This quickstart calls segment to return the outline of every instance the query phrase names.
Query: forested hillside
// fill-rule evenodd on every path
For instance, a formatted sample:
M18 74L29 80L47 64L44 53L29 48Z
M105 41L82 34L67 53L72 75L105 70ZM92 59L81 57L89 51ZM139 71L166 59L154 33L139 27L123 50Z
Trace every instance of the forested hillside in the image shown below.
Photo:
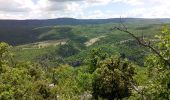
M56 19L40 20L0 20L0 41L4 41L12 45L18 45L23 44L40 41L38 37L42 34L38 32L35 29L43 27L57 26L56 25L60 26L61 25L75 25L73 26L82 25L94 25L99 24L114 23L118 23L120 22L120 18L104 19L82 19L64 18L60 18ZM140 25L145 24L159 24L166 23L170 22L170 19L151 19L133 18L126 18L122 20L123 22L128 23L134 24L134 26L139 24L140 22ZM46 30L45 28L44 29L43 31L47 31Z
M37 20L1 20L0 23L0 100L69 100L104 100L102 99L111 100L119 99L138 100L169 100L170 98L169 88L170 82L169 77L170 73L169 69L170 65L170 34L169 30L170 28L169 19L135 19L131 18L125 19L108 19L82 20L67 18L59 18L61 19Z

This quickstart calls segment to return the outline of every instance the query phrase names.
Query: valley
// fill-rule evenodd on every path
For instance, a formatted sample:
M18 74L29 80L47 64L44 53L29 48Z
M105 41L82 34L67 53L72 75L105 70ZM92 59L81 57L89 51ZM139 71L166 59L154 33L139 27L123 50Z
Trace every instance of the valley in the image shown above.
M148 73L151 69L146 66L151 66L162 61L149 49L146 47L142 46L132 37L127 33L112 28L117 27L124 27L118 18L114 19L85 19L59 18L61 19L38 20L14 20L0 21L0 35L1 47L0 52L2 52L1 61L0 65L5 66L2 70L2 76L3 82L7 82L10 89L13 89L11 84L21 84L14 88L12 96L16 94L16 98L20 98L19 95L26 95L21 97L22 99L33 97L34 98L40 98L40 100L51 99L58 100L92 100L92 96L98 95L100 100L106 95L114 95L119 92L115 92L112 88L117 89L116 91L120 91L120 95L127 95L123 89L125 88L133 94L128 96L128 100L136 100L141 98L141 93L134 90L137 88L142 91L150 87L147 85L150 84L148 80L150 80L148 76L153 73ZM156 19L124 18L123 23L127 28L132 33L141 40L149 42L152 47L162 48L159 50L166 50L165 48L169 46L167 36L165 40L167 42L162 42L167 31L162 30L165 25L169 30L170 24L170 19ZM3 94L0 93L0 97L8 98L5 93ZM10 74L14 77L10 82L8 78ZM4 91L8 91L7 86L6 85ZM114 92L114 93L109 94L108 91ZM163 36L159 33L166 33ZM130 85L127 89L126 85ZM0 85L0 90L3 86ZM135 89L132 88L135 84ZM9 43L7 45L3 42ZM163 56L169 55L167 53Z

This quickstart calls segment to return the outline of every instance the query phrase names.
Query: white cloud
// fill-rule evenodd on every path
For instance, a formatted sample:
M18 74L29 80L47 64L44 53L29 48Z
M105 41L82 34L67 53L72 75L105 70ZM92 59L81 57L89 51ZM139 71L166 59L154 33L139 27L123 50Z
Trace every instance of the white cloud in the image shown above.
M113 0L86 0L86 2L90 4L94 4L105 5L111 2Z
M31 7L32 8L34 6L33 2L30 0L21 0L23 1L19 0L0 0L0 11L9 12L20 12L29 11Z
M135 6L137 5L141 5L145 3L143 1L145 0L115 0L112 2L118 2L127 4Z
M125 14L129 17L131 17L129 16L144 18L170 18L170 11L169 13L170 5L170 1L168 0L151 0L149 1L145 0L141 0L143 4L142 5L138 7L138 6L128 11L129 12Z
M37 0L35 4L35 2L32 2L36 0L0 0L0 19L38 19L51 18L64 17L85 18L110 18L123 16L124 17L134 17L155 18L161 18L166 17L166 18L170 17L170 11L169 13L170 5L170 1L168 0ZM126 7L127 8L122 8L122 7Z

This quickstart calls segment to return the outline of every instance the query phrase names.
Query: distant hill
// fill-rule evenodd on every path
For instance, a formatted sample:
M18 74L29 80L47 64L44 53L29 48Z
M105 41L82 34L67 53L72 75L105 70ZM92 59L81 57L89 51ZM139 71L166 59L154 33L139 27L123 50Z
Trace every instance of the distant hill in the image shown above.
M38 27L50 26L63 25L80 25L97 24L114 23L118 23L120 22L120 18L101 19L82 19L64 18L58 18L56 19L38 20L0 20L0 41L4 41L12 45L16 45L28 43L37 41L37 35L38 37L40 33L32 29L34 29ZM151 19L133 18L125 18L121 20L126 23L144 24L152 24L165 23L169 23L170 21L170 19Z
M65 18L56 18L58 19L54 19L40 20L0 20L0 27L16 27L20 26L35 27L47 26L56 25L78 25L93 24L101 24L115 22L113 23L121 21L120 20L119 18L107 19L81 19Z
M35 27L40 26L38 27L42 26L59 25L79 25L92 24L96 24L113 23L118 23L120 22L120 18L116 18L104 19L82 19L66 18L58 18L56 19L37 20L0 20L0 27L9 27L26 26L30 26ZM161 23L170 22L170 19L167 18L163 19L152 19L136 18L123 18L122 21L127 22L134 22L136 21L141 22L139 21L149 22L147 21L152 22Z

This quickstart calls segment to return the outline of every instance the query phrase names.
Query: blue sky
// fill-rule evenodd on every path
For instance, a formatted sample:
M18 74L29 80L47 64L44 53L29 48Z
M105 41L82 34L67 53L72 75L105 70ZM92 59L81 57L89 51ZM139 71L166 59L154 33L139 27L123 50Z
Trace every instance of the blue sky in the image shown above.
M0 19L47 19L63 17L68 17L86 19L92 19L115 18L119 18L120 16L125 18L128 17L149 18L169 18L170 16L170 10L169 12L170 6L170 1L168 0L0 0Z

